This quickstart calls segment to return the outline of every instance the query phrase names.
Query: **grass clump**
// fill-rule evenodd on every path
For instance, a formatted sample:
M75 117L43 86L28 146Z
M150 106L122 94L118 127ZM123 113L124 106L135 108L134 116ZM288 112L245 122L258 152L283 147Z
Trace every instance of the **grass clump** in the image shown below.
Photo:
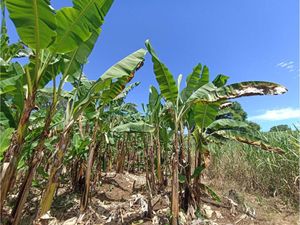
M231 181L241 187L246 191L253 191L258 192L265 196L277 196L289 203L295 206L299 206L299 161L300 157L299 144L299 131L279 131L273 132L261 133L262 137L267 139L273 146L277 146L281 148L285 151L284 154L279 154L263 151L254 147L247 145L231 141L226 142L221 147L214 144L210 145L213 162L209 170L209 176L212 178L218 179L227 183Z

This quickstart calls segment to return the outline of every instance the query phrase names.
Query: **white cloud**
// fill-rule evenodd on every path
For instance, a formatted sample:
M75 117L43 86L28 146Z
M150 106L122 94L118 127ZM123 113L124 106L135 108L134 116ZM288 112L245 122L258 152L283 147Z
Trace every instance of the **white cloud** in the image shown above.
M276 109L272 110L268 110L265 112L263 114L250 117L249 116L249 120L264 121L284 120L291 119L300 119L300 108L290 108L290 107L288 108Z
M283 61L279 63L275 66L280 67L282 67L280 68L286 69L290 72L291 72L295 71L296 67L295 69L295 62L293 61L286 60L284 61Z

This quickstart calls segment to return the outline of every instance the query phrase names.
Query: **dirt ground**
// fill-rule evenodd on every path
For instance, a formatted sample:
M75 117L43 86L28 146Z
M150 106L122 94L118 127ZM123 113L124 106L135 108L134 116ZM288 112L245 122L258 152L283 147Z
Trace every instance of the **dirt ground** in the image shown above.
M135 225L140 224L169 224L170 212L169 208L170 204L169 193L162 193L152 197L152 204L154 212L152 219L147 218L146 214L147 210L147 192L145 186L145 178L143 174L139 175L135 175L127 173L123 174L107 173L103 178L100 184L92 190L91 202L86 212L82 214L79 213L79 206L80 196L71 192L67 185L63 186L59 189L51 211L43 217L41 224L57 225L96 224L131 224ZM241 225L300 225L299 218L299 212L292 208L285 205L280 199L259 197L246 193L239 193L245 203L247 210L239 210L239 206L235 207L225 208L204 199L201 212L193 209L189 210L191 216L187 217L185 213L180 213L180 220L181 224L201 225L232 225L236 224ZM36 211L39 198L34 196L39 193L33 191L30 196L31 200L26 206L25 215L22 221L22 225L32 224L32 220ZM212 187L221 198L223 202L228 201L228 193L233 192L227 187L219 187L211 185ZM2 222L5 220L5 212L8 216L10 208L6 207ZM14 195L8 205L13 204Z

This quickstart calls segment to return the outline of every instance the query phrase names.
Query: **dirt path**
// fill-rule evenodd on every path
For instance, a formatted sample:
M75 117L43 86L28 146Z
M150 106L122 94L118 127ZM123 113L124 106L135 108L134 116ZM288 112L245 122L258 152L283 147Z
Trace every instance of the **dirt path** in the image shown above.
M49 215L44 220L45 224L57 225L61 224L65 225L86 224L107 224L111 225L116 224L158 224L158 221L163 221L167 211L170 205L168 197L163 195L155 196L152 201L153 208L156 212L156 216L152 219L146 218L146 212L148 211L147 200L145 189L145 176L141 175L127 174L129 173L122 174L108 173L103 178L100 184L92 191L91 202L86 212L78 217L79 207L79 197L65 192L60 194L56 200ZM62 207L62 203L66 205L66 207ZM67 203L72 202L72 205ZM164 222L167 222L166 217ZM67 196L72 196L68 198Z

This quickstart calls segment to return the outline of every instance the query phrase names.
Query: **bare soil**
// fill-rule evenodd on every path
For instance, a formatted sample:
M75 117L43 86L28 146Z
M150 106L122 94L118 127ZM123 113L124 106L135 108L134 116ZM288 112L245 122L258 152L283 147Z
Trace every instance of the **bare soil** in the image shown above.
M68 185L60 187L50 212L43 217L41 224L57 225L94 224L169 224L170 212L169 208L170 206L169 192L163 193L152 197L152 204L155 215L151 218L147 218L146 214L147 210L147 193L145 185L145 178L144 174L136 175L127 173L123 174L108 173L103 176L102 181L93 188L89 206L86 212L80 213L79 207L80 199L80 195L73 193ZM232 225L236 224L241 225L300 225L299 218L299 212L291 207L287 206L284 202L277 198L264 198L252 194L236 191L242 196L245 203L254 212L254 216L249 215L245 212L237 210L234 207L230 208L219 207L215 204L207 202L203 202L201 212L191 211L189 218L185 213L180 213L180 220L182 224ZM38 205L40 192L35 190L30 193L29 199L31 199L27 205L21 225L26 225L31 224ZM228 193L232 187L228 186L220 186L215 182L209 181L210 185L222 199L221 205L228 201ZM11 199L8 203L2 216L2 222L5 223L5 219L9 214L16 195L12 195Z

